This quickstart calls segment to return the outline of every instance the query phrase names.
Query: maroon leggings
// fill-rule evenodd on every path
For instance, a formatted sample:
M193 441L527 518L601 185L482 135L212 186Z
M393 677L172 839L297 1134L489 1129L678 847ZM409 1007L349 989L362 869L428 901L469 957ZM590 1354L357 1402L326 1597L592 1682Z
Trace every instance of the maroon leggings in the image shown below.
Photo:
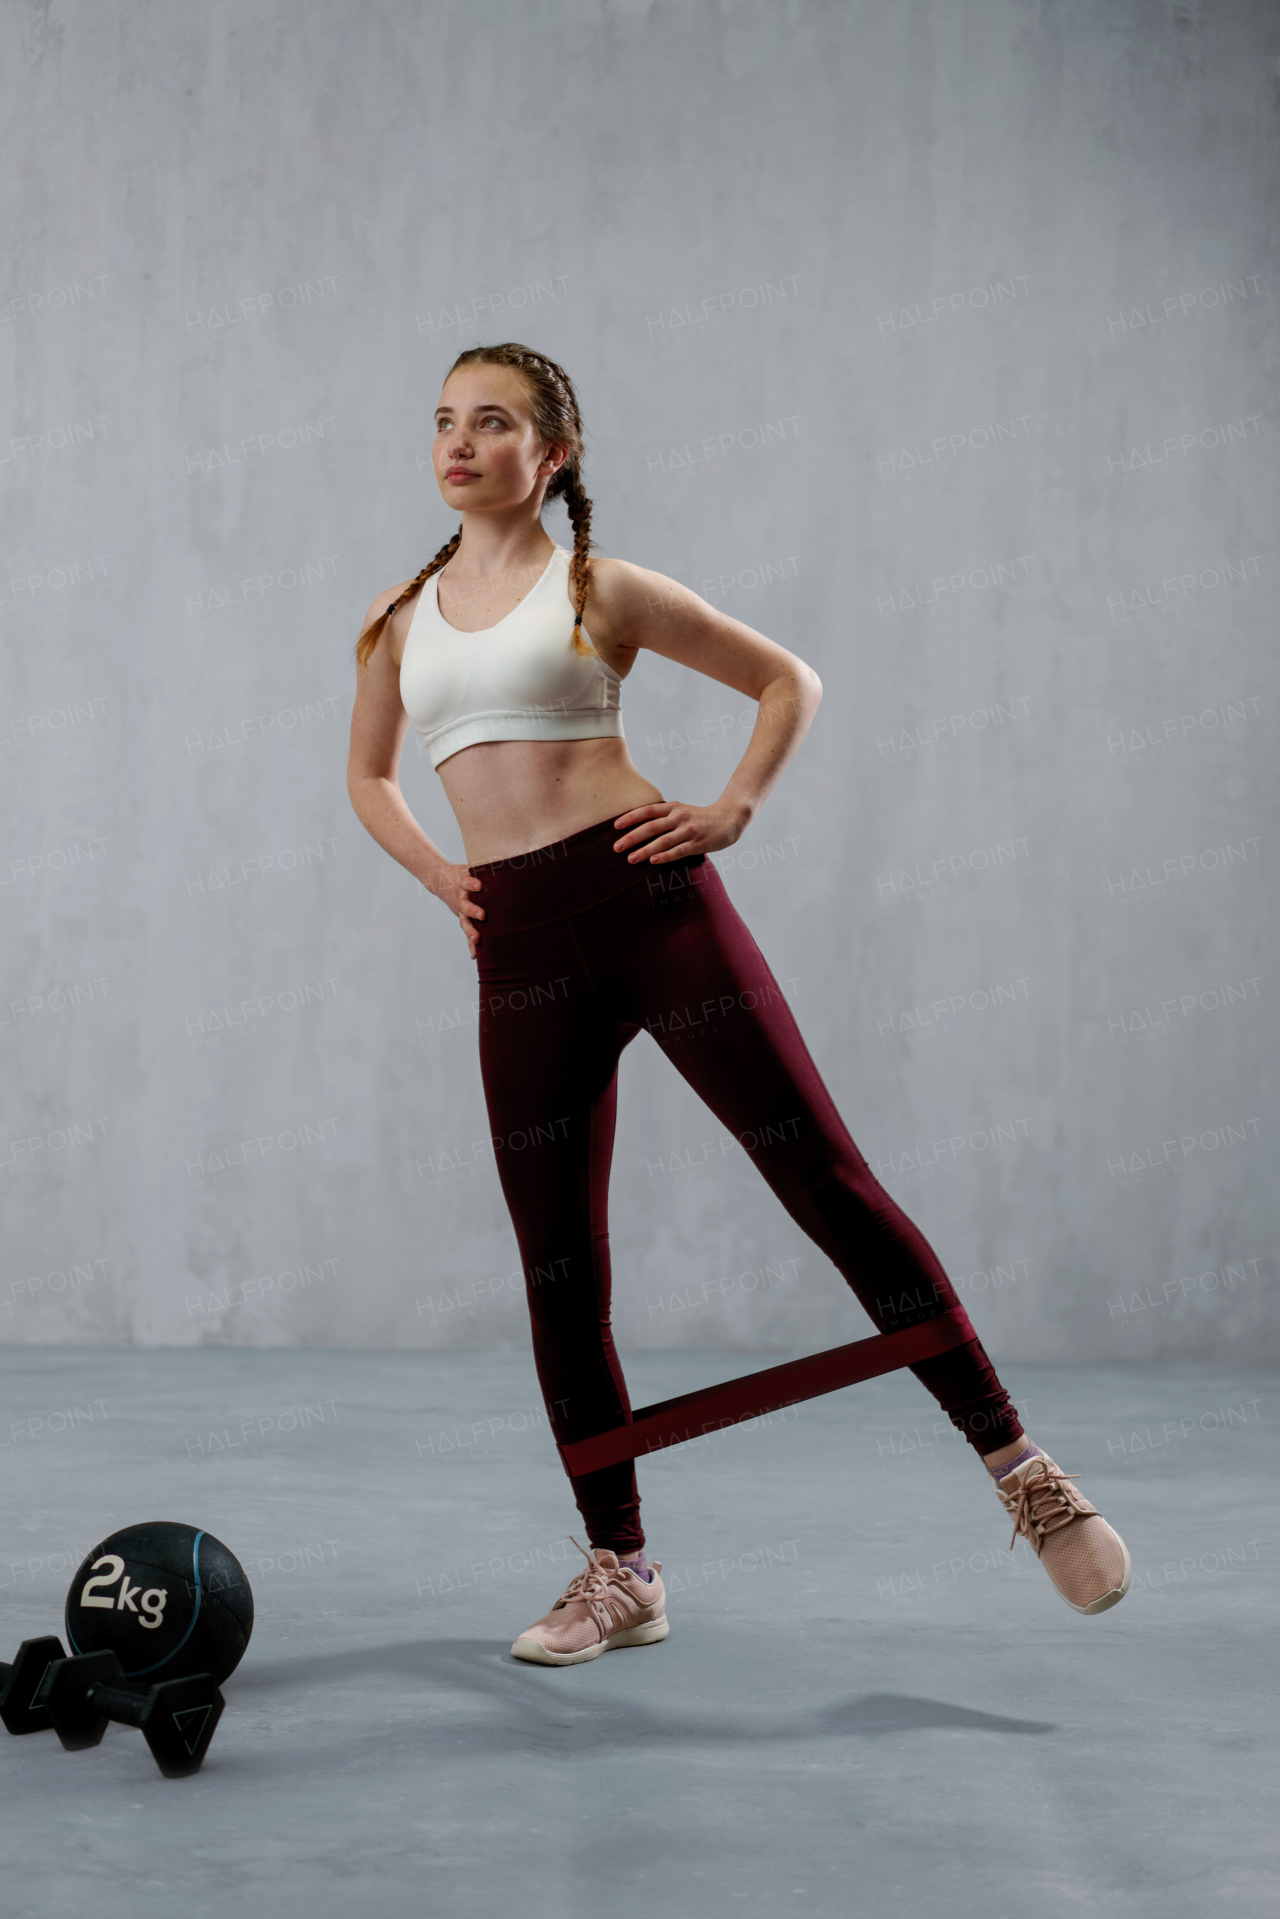
M755 1163L792 1218L837 1267L881 1332L914 1326L960 1306L950 1280L925 1238L873 1176L820 1077L778 983L710 861L703 854L655 866L612 850L620 831L608 819L546 847L469 868L483 883L471 898L484 909L478 954L480 1059L497 1169L516 1235L527 1285L536 1366L553 1435L559 1443L625 1423L632 1412L610 1324L611 1275L607 1209L619 1053L640 1031L647 1031ZM977 1336L911 1369L979 1453L991 1452L1019 1436L1018 1418ZM635 1470L628 1462L570 1479L591 1543L621 1552L643 1546Z

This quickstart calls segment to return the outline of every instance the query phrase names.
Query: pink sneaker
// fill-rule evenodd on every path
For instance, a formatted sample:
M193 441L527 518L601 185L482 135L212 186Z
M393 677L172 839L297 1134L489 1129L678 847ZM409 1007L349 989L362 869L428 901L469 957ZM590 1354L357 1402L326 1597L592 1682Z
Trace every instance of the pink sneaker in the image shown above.
M1130 1588L1131 1560L1123 1541L1072 1484L1077 1475L1065 1475L1052 1459L1041 1452L997 1483L998 1497L1014 1520L1013 1546L1019 1534L1026 1538L1062 1597L1077 1611L1091 1616L1118 1604Z
M559 1666L588 1661L609 1650L652 1643L667 1637L670 1628L665 1612L665 1590L659 1576L661 1561L652 1564L653 1579L647 1583L607 1549L594 1548L594 1562L579 1545L589 1564L575 1575L550 1612L518 1637L511 1648L513 1656L530 1662Z

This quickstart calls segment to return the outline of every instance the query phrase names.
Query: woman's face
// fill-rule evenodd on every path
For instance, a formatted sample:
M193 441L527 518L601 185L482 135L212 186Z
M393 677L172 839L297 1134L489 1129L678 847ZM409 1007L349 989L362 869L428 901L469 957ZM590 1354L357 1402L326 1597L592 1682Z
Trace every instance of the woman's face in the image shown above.
M517 506L540 494L565 458L566 448L557 442L548 448L536 433L524 380L512 368L480 363L459 367L446 379L437 413L432 462L443 499L454 511Z

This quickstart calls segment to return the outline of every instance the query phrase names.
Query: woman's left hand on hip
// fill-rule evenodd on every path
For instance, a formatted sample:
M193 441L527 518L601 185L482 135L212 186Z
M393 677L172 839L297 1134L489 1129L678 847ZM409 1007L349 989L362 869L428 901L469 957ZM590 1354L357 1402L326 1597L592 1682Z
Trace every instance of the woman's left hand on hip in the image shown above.
M680 802L660 801L629 809L613 821L623 834L614 844L614 851L626 851L629 863L663 863L697 854L705 854L736 843L751 816L744 808L722 801L703 807Z

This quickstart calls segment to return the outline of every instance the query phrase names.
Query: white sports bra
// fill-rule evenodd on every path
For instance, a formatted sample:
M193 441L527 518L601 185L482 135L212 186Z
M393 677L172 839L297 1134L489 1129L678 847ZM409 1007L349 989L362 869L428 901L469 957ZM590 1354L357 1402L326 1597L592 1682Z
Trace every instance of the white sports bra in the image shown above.
M573 646L574 609L568 593L570 550L556 544L537 583L508 615L491 627L468 633L452 627L440 614L436 575L426 581L416 604L403 651L399 681L402 704L436 766L461 749L480 742L515 739L552 740L624 736L620 708L621 677L595 654L583 655Z

